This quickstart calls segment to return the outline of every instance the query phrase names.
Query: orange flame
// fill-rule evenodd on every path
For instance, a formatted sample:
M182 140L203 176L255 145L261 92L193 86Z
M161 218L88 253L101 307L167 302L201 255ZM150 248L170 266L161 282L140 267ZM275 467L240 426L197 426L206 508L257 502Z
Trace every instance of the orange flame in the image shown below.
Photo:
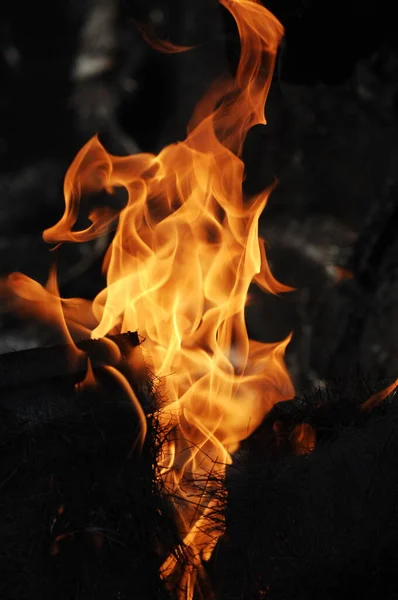
M149 45L154 49L160 52L167 54L172 54L181 53L190 50L194 48L194 46L189 46L179 45L175 44L168 40L160 39L156 36L151 27L134 20L134 23L141 36L146 42Z
M299 423L294 429L291 436L291 439L293 443L295 452L300 455L306 454L310 454L314 450L316 441L316 436L315 431L311 425L307 423Z
M368 398L361 406L361 410L366 412L367 411L369 412L379 405L384 400L397 388L398 384L398 377L394 382L381 391L377 392Z
M353 273L347 269L339 266L334 266L334 276L337 282L352 280L354 277Z
M165 400L159 411L160 422L170 432L164 445L159 470L165 489L174 503L185 549L190 559L180 577L180 598L192 599L202 573L202 561L208 559L223 528L220 515L217 527L211 517L221 508L217 491L239 442L251 434L276 402L292 397L294 390L284 362L284 353L291 336L279 343L265 344L249 340L245 324L244 312L250 284L254 282L269 293L280 293L292 289L274 280L267 263L264 242L258 236L258 220L266 205L270 190L249 199L243 196L244 167L240 155L247 131L255 124L265 123L264 106L272 76L277 48L283 34L283 28L274 16L255 0L219 0L236 19L241 41L241 56L236 76L217 81L198 105L191 120L185 141L165 147L157 156L149 153L117 158L107 152L95 136L78 153L65 178L65 213L57 224L43 233L47 242L82 242L99 236L113 226L116 232L105 259L108 286L93 300L91 317L74 301L73 324L82 315L81 324L96 338L137 328L145 339L143 349L159 382L158 386ZM104 189L110 192L120 186L127 190L128 200L123 210L97 209L90 214L91 225L80 231L73 229L78 218L80 198L83 194ZM169 581L174 581L180 567L176 557L170 556L163 563L162 574ZM71 323L67 301L62 300L63 315ZM90 328L90 318L95 318L96 326ZM145 435L144 419L137 405Z

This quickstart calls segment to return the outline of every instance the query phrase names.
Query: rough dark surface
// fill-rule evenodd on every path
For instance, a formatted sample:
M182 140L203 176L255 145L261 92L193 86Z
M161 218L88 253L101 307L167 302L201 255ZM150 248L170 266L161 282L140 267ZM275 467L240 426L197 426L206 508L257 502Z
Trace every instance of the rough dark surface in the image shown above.
M109 376L99 370L97 375L102 384L100 388L75 393L73 377L58 378L14 391L3 390L0 405L0 533L0 594L6 600L32 598L126 599L132 597L146 599L168 598L159 575L160 564L175 542L172 519L166 517L167 509L154 484L156 459L158 450L156 429L152 420L148 420L149 432L142 451L136 444L140 425L133 405ZM16 411L12 396L20 405ZM52 410L56 402L58 411ZM37 410L28 410L36 405Z
M395 509L398 491L396 468L398 456L397 437L398 420L396 398L387 399L382 407L369 414L359 408L363 388L353 397L333 392L320 392L277 408L268 418L254 438L244 445L228 471L227 484L229 495L226 517L226 533L220 542L212 560L218 586L218 598L232 600L252 600L261 598L307 600L349 598L351 597L395 599L398 589L395 575L398 561L397 537L398 523ZM316 433L317 443L312 453L292 455L293 432L299 423L309 424Z

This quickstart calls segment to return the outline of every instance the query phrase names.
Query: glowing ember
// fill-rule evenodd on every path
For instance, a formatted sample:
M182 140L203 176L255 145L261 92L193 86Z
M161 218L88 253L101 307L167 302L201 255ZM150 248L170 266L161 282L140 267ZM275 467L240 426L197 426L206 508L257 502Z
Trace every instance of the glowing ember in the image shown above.
M301 423L296 426L292 433L292 439L294 446L295 452L298 454L307 454L311 453L315 446L315 440L316 438L314 429L310 425L306 423Z
M238 443L251 434L276 402L293 396L294 391L284 363L284 352L290 338L276 344L265 344L249 340L245 326L244 311L249 287L252 281L268 292L279 293L291 289L274 280L267 265L264 243L258 236L258 221L267 201L269 190L252 198L243 198L244 167L240 155L246 134L254 124L265 123L264 106L271 80L276 52L284 30L276 18L254 0L220 0L237 21L241 42L241 57L236 76L217 81L199 104L190 122L186 141L163 148L159 155L143 154L123 158L109 155L95 136L77 154L65 178L65 213L57 224L43 233L47 242L83 242L101 235L117 222L116 232L105 259L107 286L88 307L87 301L60 301L53 279L47 291L25 277L13 275L7 285L23 305L26 301L44 319L50 302L52 319L58 313L60 322L80 331L88 331L95 338L136 329L146 339L142 347L165 402L158 413L161 424L171 430L164 445L159 471L165 488L174 502L181 533L189 561L183 567L173 555L164 562L162 573L171 586L178 579L181 598L191 599L202 575L202 561L208 559L223 528L219 520L216 527L212 516L221 506L216 491ZM90 216L92 224L85 230L72 230L78 218L80 195L104 189L110 192L120 185L128 192L128 204L119 212L97 208ZM297 444L305 448L313 443L311 431L299 431Z

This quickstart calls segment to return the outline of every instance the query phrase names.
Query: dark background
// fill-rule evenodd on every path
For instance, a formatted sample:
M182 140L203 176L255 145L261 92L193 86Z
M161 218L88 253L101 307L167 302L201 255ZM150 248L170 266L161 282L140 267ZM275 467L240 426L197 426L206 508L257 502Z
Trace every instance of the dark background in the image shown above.
M280 339L294 328L294 339L288 351L288 365L298 387L317 384L325 378L346 377L358 366L375 381L398 375L397 250L395 231L398 145L397 140L398 58L395 20L387 2L366 8L357 0L329 4L313 0L273 0L267 4L287 28L266 110L268 125L251 131L243 154L247 167L246 192L256 192L276 179L280 181L264 213L260 228L268 243L270 261L275 274L286 283L297 286L297 291L281 299L256 296L257 301L247 312L250 335L269 341ZM166 144L182 138L192 109L216 75L235 68L240 49L234 22L215 0L119 0L67 0L63 2L2 2L0 13L0 275L18 270L44 283L53 254L41 239L42 230L56 221L63 212L62 182L66 170L78 149L97 131L109 151L124 154L140 150L156 152ZM107 240L95 243L62 248L59 253L61 294L91 297L105 284L97 273ZM4 310L0 315L0 348L2 352L51 343L53 338L33 323L22 322ZM146 45L134 25L134 20L150 23L158 35L177 43L197 46L188 53L162 56ZM353 278L341 281L337 265L349 270Z

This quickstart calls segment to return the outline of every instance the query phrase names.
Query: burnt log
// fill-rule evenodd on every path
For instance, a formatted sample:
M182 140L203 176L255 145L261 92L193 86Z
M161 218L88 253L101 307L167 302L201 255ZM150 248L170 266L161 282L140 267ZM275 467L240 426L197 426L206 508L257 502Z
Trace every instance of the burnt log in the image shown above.
M142 405L145 412L150 412L155 409L156 399L150 392L151 386L139 346L139 338L137 332L129 332L99 340L84 339L77 342L74 348L66 344L60 344L55 346L29 349L0 355L0 371L1 375L0 390L0 406L8 409L29 423L33 420L40 422L57 419L80 412L80 403L75 394L76 385L82 382L86 375L89 363L94 372L101 372L100 366L115 366L125 376ZM137 349L134 353L135 368L132 370L130 362L132 350Z
M103 364L111 364L115 361L106 343L101 340L89 339L82 339L76 343L75 349L82 351L79 356L74 356L72 361L71 356L75 350L66 344L61 344L54 346L29 349L0 355L0 370L1 374L0 389L18 387L67 375L75 375L77 383L84 375L87 369L87 358L90 358L93 367ZM125 357L128 349L139 345L139 338L137 332L129 332L127 333L109 337L119 348L121 358Z
M49 598L114 599L168 599L174 592L166 590L159 574L163 558L180 546L173 516L156 478L156 464L163 435L151 413L147 415L148 432L142 449L138 444L141 425L135 405L102 365L109 359L100 340L86 340L78 345L89 352L99 387L75 386L84 376L85 368L74 372L59 357L68 355L65 347L22 352L3 358L3 364L34 364L37 356L45 358L49 369L51 353L59 359L58 375L45 378L45 368L36 379L19 386L16 377L0 388L0 561L2 599ZM284 599L350 598L357 594L366 599L376 595L391 599L398 591L395 574L398 563L396 505L398 499L397 446L398 408L394 393L373 411L363 411L363 403L369 396L370 388L364 383L352 398L344 388L338 396L335 388L276 405L259 429L241 447L227 473L226 530L207 569L220 600L271 598ZM317 443L311 454L294 455L293 430L303 422L314 430ZM121 345L138 344L138 337L132 333L114 338ZM157 399L149 397L147 404L140 400L147 414Z
M86 367L84 361L73 370L65 360L69 349L64 346L32 350L3 356L0 369L5 374L0 391L0 573L0 596L6 600L22 600L34 597L69 599L157 599L169 598L159 574L160 566L166 555L173 550L178 538L164 498L160 492L155 471L160 442L160 433L152 412L155 400L140 381L134 385L146 416L147 435L141 447L142 422L136 406L124 389L103 365L110 356L100 340L86 340L78 344L90 357L97 384L75 387L83 379ZM138 335L114 336L120 347L138 344Z
M226 532L214 554L211 566L218 589L218 598L232 600L252 600L266 597L272 600L300 600L366 598L395 598L398 592L396 573L398 561L396 504L398 500L398 407L395 393L385 403L367 415L356 399L349 403L343 393L338 400L331 389L328 401L320 402L320 391L305 401L296 400L276 409L263 426L254 444L249 440L235 458L227 476L228 502L226 513ZM291 432L290 425L303 420L313 425L318 441L312 453L294 456L286 443L282 451L273 434L275 423L283 421L287 438Z

